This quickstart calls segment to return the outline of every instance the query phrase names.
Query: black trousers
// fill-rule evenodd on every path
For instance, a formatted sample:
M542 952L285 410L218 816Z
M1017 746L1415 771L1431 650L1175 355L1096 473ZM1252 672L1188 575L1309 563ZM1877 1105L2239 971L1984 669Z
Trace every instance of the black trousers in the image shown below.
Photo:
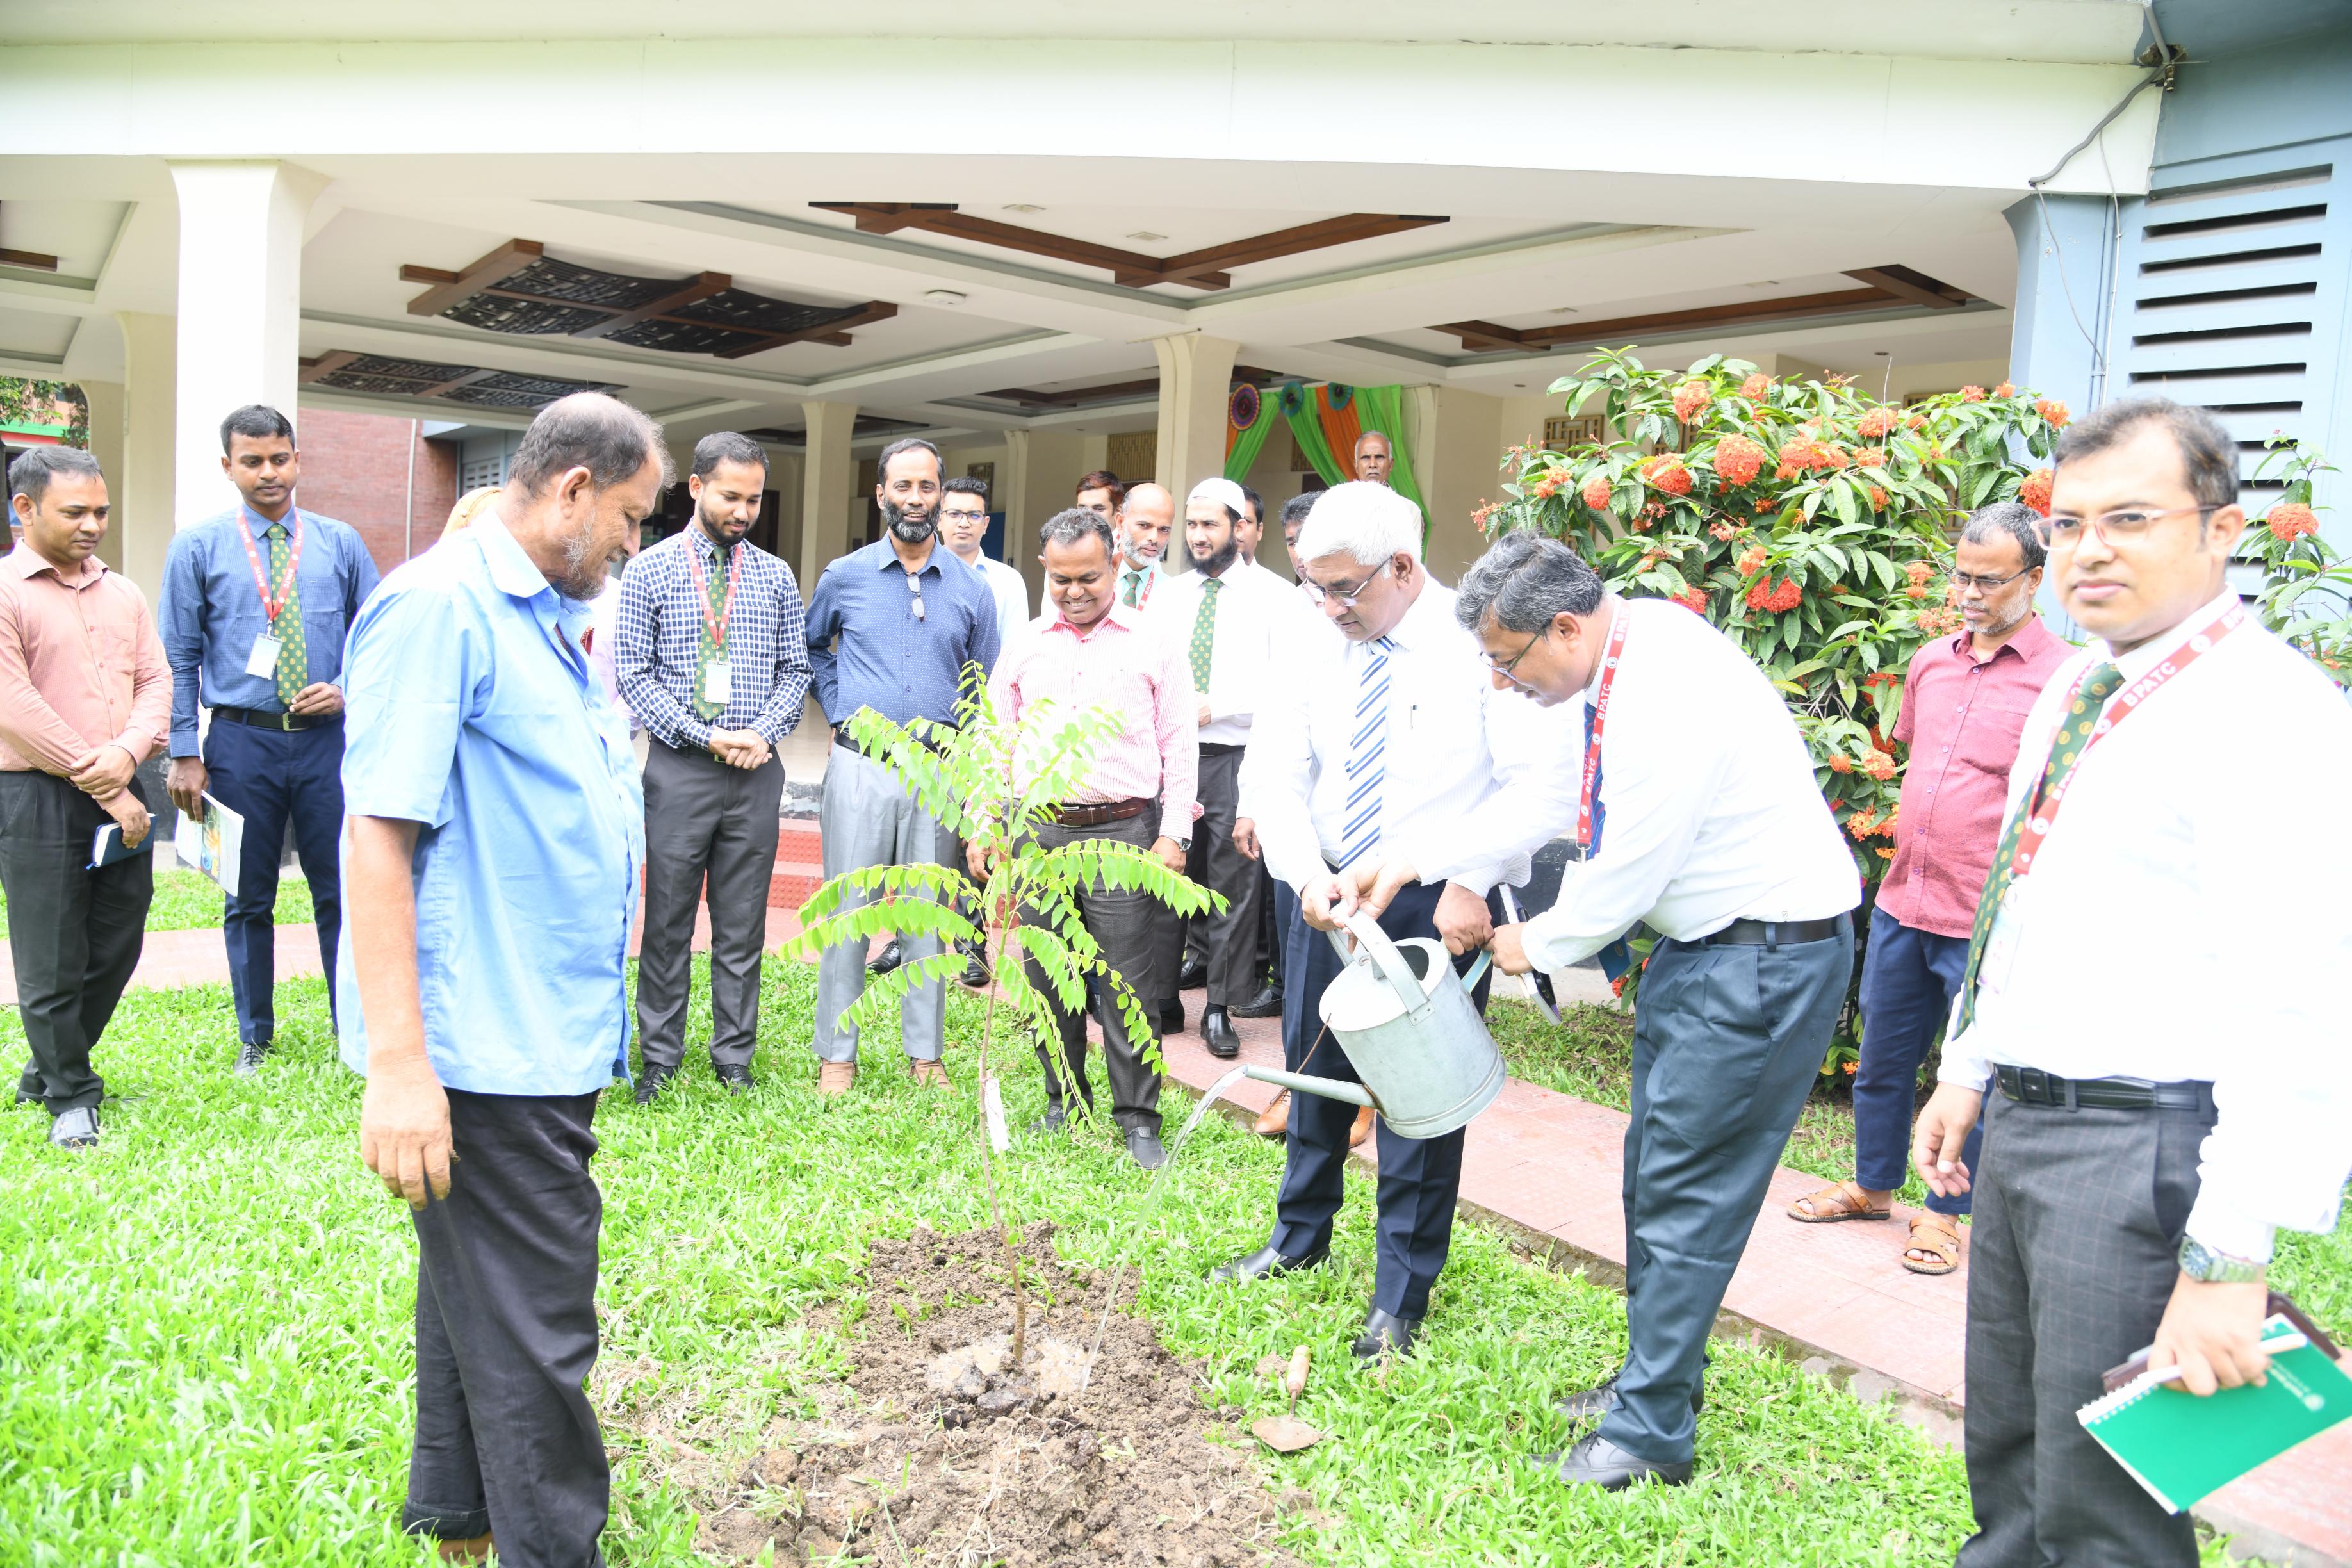
M38 771L0 773L0 889L5 889L18 1003L31 1058L20 1078L20 1090L41 1097L52 1115L100 1105L105 1089L90 1058L139 960L152 889L152 857L143 853L95 871L89 869L93 835L111 819L96 801L62 778ZM144 803L145 786L134 778L129 788Z
M450 1192L413 1215L419 1245L416 1317L417 1421L402 1527L409 1532L457 1540L495 1532L500 1561L513 1568L596 1568L603 1561L597 1541L609 1513L609 1474L599 1426L583 1386L599 1351L593 1303L602 1202L588 1167L598 1144L590 1128L598 1096L523 1097L447 1091L455 1152Z
M340 925L340 838L344 814L341 773L345 726L340 721L288 732L216 720L207 731L203 750L210 794L245 818L236 896L226 900L223 929L241 1042L268 1042L274 1038L275 908L285 838L289 822L312 900L324 973L335 974ZM332 1018L335 986L327 989Z
M656 740L650 742L644 778L647 847L646 923L641 944L636 1006L642 1062L674 1068L681 1063L691 978L691 942L697 905L708 892L711 933L712 1036L710 1052L714 1066L747 1065L755 1050L768 895L775 868L783 775L782 761L772 756L758 769L739 769L706 752L672 748Z
M1239 797L1238 775L1244 748L1203 745L1200 760L1198 797L1203 810L1194 825L1187 868L1189 877L1228 900L1226 910L1184 919L1163 908L1161 917L1166 930L1181 934L1170 938L1167 959L1180 964L1186 950L1198 951L1207 966L1206 1004L1228 1007L1250 1001L1261 984L1257 949L1263 866L1242 855L1232 841ZM1172 995L1177 971L1170 970L1167 982Z
M1448 1253L1462 1164L1464 1131L1419 1141L1398 1134L1383 1120L1375 1124L1379 1163L1376 1278L1371 1305L1397 1316L1420 1319ZM1344 1171L1357 1105L1308 1094L1294 1094L1290 1102L1285 1170L1272 1245L1286 1257L1305 1257L1327 1247L1344 1191ZM1285 904L1287 920L1283 1034L1286 1068L1349 1083L1361 1081L1340 1045L1319 1023L1319 1006L1324 992L1345 966L1327 934L1307 925L1295 896ZM1417 884L1402 891L1379 920L1391 939L1435 938L1434 914L1444 885ZM1486 1005L1489 976L1482 976L1472 995L1482 1015ZM1465 971L1476 960L1474 952L1456 961L1457 971Z
M1174 970L1162 971L1160 912L1166 908L1145 892L1097 888L1080 892L1077 900L1083 926L1101 948L1104 960L1143 1001L1148 1017L1151 1001L1174 990ZM1113 1120L1123 1129L1159 1131L1160 1074L1144 1062L1107 986L1103 988L1104 1057L1111 1089ZM1049 1107L1065 1106L1065 1073L1069 1089L1090 1110L1095 1101L1087 1073L1087 1014L1062 1007L1056 999L1054 1005L1065 1058L1059 1068L1041 1047ZM1037 828L1038 843L1049 849L1080 840L1111 839L1148 850L1158 836L1157 807L1129 819L1093 826L1066 827L1047 822ZM1024 972L1034 988L1046 992L1044 972L1033 958L1024 960ZM1024 921L1034 920L1034 911L1024 910Z
M1977 1531L1958 1551L1961 1568L2191 1568L2200 1556L2189 1516L2167 1514L2081 1426L2075 1412L2104 1391L2100 1373L2152 1342L2179 1274L2177 1250L2200 1187L2200 1147L2216 1121L2210 1095L2200 1110L2069 1109L2011 1102L1995 1089L1986 1097L1982 1163L1975 1167L1968 1306L1964 1447Z
M1653 951L1641 989L1632 1061L1632 1102L1622 1164L1627 1243L1628 1354L1616 1384L1620 1402L1599 1427L1605 1439L1653 1463L1688 1462L1696 1438L1691 1397L1703 1376L1708 1336L1782 1152L1819 1071L1852 974L1852 922L1842 917L1835 935L1816 942L1778 945L1706 945L1661 939Z

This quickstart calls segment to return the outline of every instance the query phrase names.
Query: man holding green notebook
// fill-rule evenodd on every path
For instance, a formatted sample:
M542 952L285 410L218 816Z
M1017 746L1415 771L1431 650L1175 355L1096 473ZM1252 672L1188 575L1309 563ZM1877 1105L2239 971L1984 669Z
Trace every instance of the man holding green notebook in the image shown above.
M2065 611L2095 640L2063 666L2027 719L1936 1094L1916 1125L1914 1161L1935 1193L1974 1192L1967 1354L1966 1454L1978 1531L1959 1550L1961 1568L2036 1568L2046 1563L2191 1568L2199 1557L2189 1517L2164 1508L2088 1432L2077 1413L2103 1395L2102 1373L2144 1348L2194 1396L2264 1379L2265 1269L2275 1228L2329 1230L2352 1160L2352 1082L2342 1073L2334 978L2352 971L2352 837L2300 835L2290 850L2266 802L2281 784L2352 777L2352 710L2301 651L2266 632L2224 580L2241 530L2238 446L2210 414L2155 399L2111 404L2072 426L2059 443L2049 519L2050 573ZM1979 1171L1960 1152L1981 1110L1986 1125Z

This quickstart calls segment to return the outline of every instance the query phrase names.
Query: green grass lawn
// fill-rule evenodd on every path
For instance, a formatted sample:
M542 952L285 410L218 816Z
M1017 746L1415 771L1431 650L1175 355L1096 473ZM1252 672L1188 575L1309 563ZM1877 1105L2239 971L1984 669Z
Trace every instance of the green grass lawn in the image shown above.
M1528 1003L1499 999L1490 1009L1489 1024L1514 1077L1621 1110L1629 1108L1632 1018L1602 1006L1579 1005L1563 1014L1562 1027L1550 1028ZM2347 1201L2330 1235L2280 1232L2271 1279L2273 1286L2293 1297L2324 1329L2352 1338L2352 1201ZM1818 1090L1806 1105L1781 1163L1832 1183L1853 1175L1852 1106L1846 1099ZM1926 1201L1925 1184L1915 1172L1910 1173L1897 1201L1915 1206ZM1769 1211L1759 1224L1773 1223L1778 1215Z
M407 1218L356 1162L357 1082L333 1062L321 982L282 986L278 1055L251 1083L225 1071L235 1026L225 986L131 994L100 1051L121 1100L106 1110L107 1143L81 1159L51 1153L34 1110L0 1124L0 1563L425 1563L429 1553L394 1533L411 1426L414 1246ZM1202 1363L1204 1398L1263 1415L1278 1403L1255 1363L1305 1340L1319 1368L1299 1414L1338 1438L1290 1459L1258 1458L1269 1484L1313 1496L1285 1541L1315 1564L1948 1564L1968 1522L1959 1458L1769 1353L1727 1342L1715 1351L1696 1485L1614 1496L1567 1491L1526 1457L1563 1438L1549 1400L1613 1371L1623 1344L1622 1302L1612 1292L1523 1260L1496 1235L1463 1224L1420 1352L1377 1383L1348 1365L1372 1276L1370 1184L1353 1175L1330 1268L1257 1290L1208 1288L1203 1268L1265 1238L1281 1151L1213 1116L1184 1155L1147 1234L1130 1235L1145 1184L1102 1125L1067 1142L1019 1140L1002 1173L1016 1219L1055 1218L1066 1257L1105 1267L1131 1247L1148 1310L1171 1351ZM864 1245L926 1224L944 1233L984 1223L974 1095L917 1091L887 1048L847 1099L816 1100L807 1044L814 971L770 963L757 1091L731 1100L698 1064L652 1111L609 1094L597 1121L605 1214L599 1301L605 1348L596 1387L618 1460L607 1555L617 1565L691 1563L694 1521L646 1426L685 1417L704 1447L749 1454L772 1415L808 1415L847 1363L826 1321L857 1316ZM950 1068L969 1083L979 1010L961 991L950 1007ZM1034 1057L1006 1072L1017 1127L1042 1101ZM22 1047L14 1011L0 1013L0 1053ZM707 1005L688 1037L708 1039Z
M219 928L223 923L226 899L218 885L196 871L179 868L155 875L153 898L145 927L150 931ZM282 874L273 915L278 925L311 923L314 916L308 882L295 870ZM7 917L5 898L0 898L0 942L7 938Z

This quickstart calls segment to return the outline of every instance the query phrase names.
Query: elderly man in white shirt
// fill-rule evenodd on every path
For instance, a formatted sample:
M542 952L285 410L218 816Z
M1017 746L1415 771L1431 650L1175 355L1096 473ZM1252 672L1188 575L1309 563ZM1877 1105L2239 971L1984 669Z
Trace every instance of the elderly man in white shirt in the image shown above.
M1821 792L1796 722L1759 668L1706 621L1670 600L1621 600L1565 543L1517 532L1501 538L1465 577L1454 611L1482 645L1492 680L1582 721L1549 761L1571 784L1567 812L1546 819L1486 812L1447 831L1428 829L1384 847L1385 864L1351 867L1348 888L1379 908L1411 882L1527 852L1570 826L1586 849L1549 910L1494 933L1496 966L1513 973L1556 969L1603 952L1643 921L1659 933L1643 981L1632 1059L1633 1101L1624 1152L1629 1353L1615 1377L1560 1403L1564 1414L1602 1420L1559 1458L1563 1480L1615 1489L1644 1477L1678 1484L1690 1477L1708 1333L1789 1137L1818 1073L1850 979L1860 877Z
M2352 719L2338 690L2299 652L2264 630L2226 585L2225 572L2242 529L2238 446L2210 414L2154 399L2112 403L2068 428L2056 450L2048 564L2063 609L2096 640L2062 667L2027 719L2010 783L2007 828L1989 878L1935 1095L1916 1125L1914 1160L1933 1191L1973 1193L1965 1449L1978 1531L1958 1552L1961 1565L2109 1563L2185 1568L2200 1560L2191 1521L2156 1504L2080 1426L2075 1410L2102 1394L2102 1372L2144 1348L2194 1396L2263 1378L2267 1266L2276 1228L2325 1232L2334 1226L2352 1150L2341 1004L2331 983L2352 972L2352 837L2327 831L2279 838L2280 816L2263 806L2282 785L2352 778ZM1960 1155L1981 1109L1988 1113L1978 1170Z
M1286 936L1285 1059L1291 1070L1353 1081L1357 1073L1338 1041L1318 1028L1318 1004L1341 964L1325 932L1338 929L1341 871L1401 843L1444 838L1483 816L1554 820L1562 809L1561 779L1542 768L1508 763L1549 755L1550 717L1492 689L1474 641L1454 619L1454 596L1420 562L1422 516L1412 502L1382 486L1351 481L1325 491L1304 526L1297 549L1304 579L1339 637L1297 638L1279 696L1259 709L1250 750L1249 792L1256 835L1274 876L1294 889L1299 902ZM1367 1359L1411 1350L1447 1253L1462 1163L1463 1132L1411 1140L1380 1125L1377 1256L1372 1302L1354 1353ZM1327 1258L1355 1107L1304 1095L1294 1099L1277 1221L1266 1247L1216 1268L1213 1279L1249 1280L1318 1265ZM1438 937L1465 968L1493 931L1488 900L1498 882L1526 878L1525 855L1510 852L1401 888L1379 919L1391 938Z

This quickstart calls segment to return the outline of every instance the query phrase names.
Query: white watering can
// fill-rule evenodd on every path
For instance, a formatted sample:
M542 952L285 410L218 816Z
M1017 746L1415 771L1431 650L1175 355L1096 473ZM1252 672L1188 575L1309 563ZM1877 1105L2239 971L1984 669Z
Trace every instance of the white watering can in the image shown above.
M1443 943L1423 937L1393 942L1370 915L1359 910L1343 918L1357 944L1352 953L1338 932L1330 938L1348 965L1325 990L1319 1009L1322 1021L1341 1045L1362 1081L1350 1083L1251 1065L1246 1076L1299 1092L1374 1108L1393 1131L1408 1138L1427 1139L1463 1128L1497 1097L1507 1078L1502 1058L1469 994L1491 959L1483 953L1468 973L1458 978Z

